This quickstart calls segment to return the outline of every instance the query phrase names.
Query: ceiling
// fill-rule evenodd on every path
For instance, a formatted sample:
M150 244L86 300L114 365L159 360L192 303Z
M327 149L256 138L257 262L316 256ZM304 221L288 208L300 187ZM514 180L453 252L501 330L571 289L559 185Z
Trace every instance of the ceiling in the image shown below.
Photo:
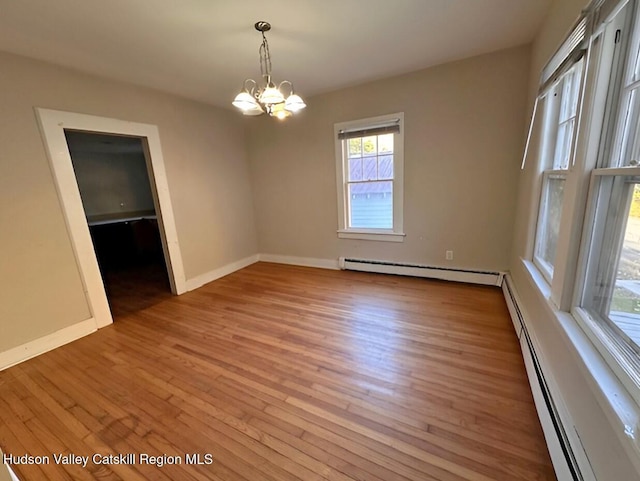
M153 88L227 108L247 76L257 80L260 75L258 49L262 37L252 26L257 20L267 20L273 29L267 33L273 65L273 77L276 82L286 79L294 81L297 93L306 97L339 88L412 71L450 61L527 43L532 40L552 0L179 0L0 0L0 50L35 58L105 77Z

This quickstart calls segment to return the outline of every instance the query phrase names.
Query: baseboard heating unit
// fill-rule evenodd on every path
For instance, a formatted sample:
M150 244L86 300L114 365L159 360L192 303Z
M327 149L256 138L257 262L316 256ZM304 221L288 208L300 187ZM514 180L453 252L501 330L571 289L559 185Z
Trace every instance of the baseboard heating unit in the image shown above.
M407 263L402 263L341 257L339 260L339 268L343 270L349 270L378 273L402 275L478 284L498 286L501 286L504 273L498 272L475 270L470 270L423 265Z
M518 296L510 282L510 278L507 274L504 278L502 286L504 297L518 337L538 415L543 429L546 441L558 481L585 481L596 480L589 469L581 469L570 439L563 422L558 405L554 400L553 393L546 378L541 361L537 352L535 340L528 330L525 317L520 307Z

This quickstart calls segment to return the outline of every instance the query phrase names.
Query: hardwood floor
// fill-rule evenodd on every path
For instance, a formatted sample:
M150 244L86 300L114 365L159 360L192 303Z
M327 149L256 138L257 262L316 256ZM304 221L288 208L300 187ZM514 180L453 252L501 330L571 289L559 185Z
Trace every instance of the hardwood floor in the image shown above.
M143 310L173 297L171 290L166 267L163 262L133 264L116 269L104 270L103 279L113 318L117 319Z
M50 457L50 465L14 465L21 480L189 480L278 481L303 480L362 481L555 480L535 410L518 344L500 289L419 279L258 263L182 296L171 297L136 312L121 306L122 314L111 327L0 373L0 448L15 456L26 454ZM136 464L95 464L91 458L96 453L101 456L134 453ZM54 464L53 452L90 457L86 467ZM160 466L141 463L143 456L178 456L182 464ZM212 455L213 464L186 465L186 454Z

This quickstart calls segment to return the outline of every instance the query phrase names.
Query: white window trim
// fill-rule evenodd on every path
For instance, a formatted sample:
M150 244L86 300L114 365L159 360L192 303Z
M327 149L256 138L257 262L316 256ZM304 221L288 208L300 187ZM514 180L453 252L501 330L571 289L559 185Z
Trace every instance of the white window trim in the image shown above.
M606 334L593 327L594 320L580 305L585 287L587 263L590 253L591 237L594 225L594 185L599 177L615 175L633 175L633 167L607 168L596 168L602 158L611 158L611 145L617 134L605 134L604 140L599 133L612 128L619 111L619 101L612 107L607 107L602 99L619 98L615 90L617 65L614 61L622 53L613 41L617 29L630 24L630 20L616 15L630 4L633 8L630 17L637 9L633 2L620 1L614 8L609 4L604 11L608 14L599 20L600 24L591 32L588 56L584 68L585 72L590 71L584 84L583 108L576 125L573 141L575 145L574 160L569 166L562 218L567 221L559 236L557 255L563 259L555 267L555 272L551 284L533 260L537 227L537 209L532 207L529 216L529 243L522 264L534 289L539 295L539 299L565 335L567 343L574 348L579 367L628 455L636 468L640 473L640 388L616 357L615 351ZM597 37L598 41L596 48L593 43ZM635 35L640 35L637 25ZM532 193L531 201L537 197Z
M618 100L611 105L608 115L608 134L614 143L598 153L597 160L591 168L585 166L590 176L589 188L582 231L583 235L579 245L579 257L570 311L573 318L581 328L596 350L619 380L636 404L636 409L640 408L640 376L638 372L639 362L636 355L629 356L630 346L626 346L622 340L615 335L606 320L594 317L589 310L583 307L584 300L593 294L589 291L593 273L589 263L594 262L595 254L602 248L594 237L597 225L604 229L600 216L608 215L599 200L600 192L600 180L606 177L640 177L640 167L624 166L615 166L611 167L607 164L613 159L619 160L616 142L620 142L619 117L621 110L626 103L625 84L629 74L629 52L640 50L640 26L632 27L629 45L624 57L617 59L623 63L622 76L606 89L613 88ZM629 28L631 20L636 21L639 17L638 5L631 3L631 9L628 13L628 19L614 20L618 25L626 24ZM640 450L640 425L630 427L625 426L625 431L630 430L636 442L636 449ZM612 72L619 67L612 63Z
M375 241L398 242L403 242L406 235L403 230L404 168L404 113L400 112L370 118L338 123L334 124L334 133L336 168L338 219L338 227L337 234L339 238ZM348 207L345 201L346 191L346 160L343 153L343 141L337 138L340 131L357 129L386 123L398 119L400 129L399 133L395 134L393 166L394 170L393 187L393 229L374 229L348 228Z
M598 202L600 187L597 179L605 177L640 177L640 167L595 168L591 174L591 182L589 196L589 202L581 247L582 256L578 272L575 296L571 313L601 355L638 405L640 407L640 374L637 369L640 364L636 354L630 355L630 347L625 345L623 341L612 334L606 320L597 319L586 309L582 307L583 299L591 295L588 291L588 287L590 280L589 264L594 256L594 252L600 252L601 246L595 243L593 236L600 216L606 215L606 209L602 209Z
M569 313L560 310L550 299L550 287L530 260L520 259L523 265L531 283L539 291L544 308L553 316L569 344L575 348L578 361L578 367L588 381L590 387L599 404L602 408L616 435L635 466L640 470L640 406L629 390L629 385L617 370L617 364L602 354L598 346L597 338L585 324L582 310L578 308Z

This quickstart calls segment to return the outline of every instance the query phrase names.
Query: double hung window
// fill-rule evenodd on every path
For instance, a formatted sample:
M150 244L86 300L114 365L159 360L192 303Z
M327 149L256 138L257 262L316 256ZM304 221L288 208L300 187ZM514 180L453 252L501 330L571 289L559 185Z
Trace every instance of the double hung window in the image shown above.
M525 262L541 291L548 293L551 305L557 312L570 311L592 343L640 406L640 9L638 0L593 0L542 72L541 85L524 158L536 159L540 182L540 193L536 219L532 219L532 263ZM532 152L528 150L531 138L535 139ZM539 272L547 282L537 282Z
M545 94L543 100L545 107L544 134L546 144L542 151L543 177L533 260L550 284L553 275L561 218L567 173L572 157L583 65L582 59L568 70Z
M402 225L403 171L403 113L389 115L335 125L336 145L336 161L339 219L338 237L374 240L403 241Z
M622 79L619 85L612 85L618 93L609 106L613 127L611 137L613 141L601 156L598 167L592 172L591 211L585 231L590 233L585 244L587 256L584 286L580 298L578 313L587 323L591 335L615 369L622 369L634 382L636 386L640 386L640 166L640 33L638 13L635 13L635 27L626 56L620 58L624 63ZM623 11L618 15L631 13Z

